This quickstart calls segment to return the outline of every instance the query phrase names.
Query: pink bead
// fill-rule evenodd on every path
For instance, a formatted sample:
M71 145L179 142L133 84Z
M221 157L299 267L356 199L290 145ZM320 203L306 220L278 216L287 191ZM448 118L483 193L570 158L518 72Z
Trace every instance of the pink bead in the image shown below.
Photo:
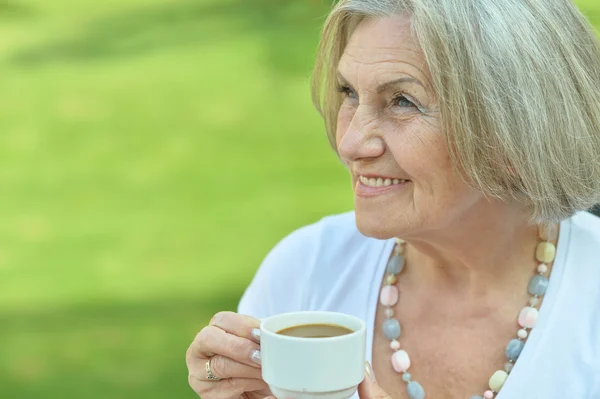
M395 351L398 351L400 348L400 342L396 340L392 340L390 344L390 348Z
M531 328L535 327L539 313L537 309L532 307L524 307L519 314L518 322L521 327L527 328Z
M392 356L392 364L395 371L399 373L403 373L407 371L410 367L411 363L410 359L406 351L402 350L397 350Z
M380 301L383 306L395 306L398 301L398 289L394 286L389 285L382 288L380 296Z
M493 399L494 395L494 393L490 390L488 390L484 392L483 397L486 399Z

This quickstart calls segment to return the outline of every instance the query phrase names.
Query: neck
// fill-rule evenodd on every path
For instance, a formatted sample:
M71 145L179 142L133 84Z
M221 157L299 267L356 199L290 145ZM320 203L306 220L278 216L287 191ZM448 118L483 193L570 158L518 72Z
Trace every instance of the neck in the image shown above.
M443 295L469 301L505 297L514 292L518 295L522 295L536 266L534 255L537 241L537 226L529 224L523 214L504 207L500 211L496 206L493 212L472 212L448 223L444 228L423 232L406 239L408 245L406 255L407 260L406 281L426 295L438 297Z

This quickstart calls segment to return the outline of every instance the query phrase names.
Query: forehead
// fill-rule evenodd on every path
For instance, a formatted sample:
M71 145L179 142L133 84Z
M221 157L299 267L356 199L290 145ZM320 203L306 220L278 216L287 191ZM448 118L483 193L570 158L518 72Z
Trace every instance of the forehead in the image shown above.
M367 18L361 22L351 36L338 65L338 69L344 76L361 72L358 70L367 70L369 75L379 71L393 73L405 72L411 74L420 74L421 79L425 78L428 73L425 57L420 46L411 31L411 23L409 14L401 14L393 16L378 18Z

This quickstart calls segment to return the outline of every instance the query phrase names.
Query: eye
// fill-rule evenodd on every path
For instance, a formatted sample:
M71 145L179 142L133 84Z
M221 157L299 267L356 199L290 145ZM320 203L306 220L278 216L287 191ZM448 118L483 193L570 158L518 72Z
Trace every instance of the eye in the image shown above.
M344 97L353 99L357 99L359 97L358 96L354 90L347 86L339 85L338 85L336 90L344 95Z
M400 96L395 97L393 101L392 100L393 105L405 108L408 107L416 107L414 103L406 97L404 95L400 95Z

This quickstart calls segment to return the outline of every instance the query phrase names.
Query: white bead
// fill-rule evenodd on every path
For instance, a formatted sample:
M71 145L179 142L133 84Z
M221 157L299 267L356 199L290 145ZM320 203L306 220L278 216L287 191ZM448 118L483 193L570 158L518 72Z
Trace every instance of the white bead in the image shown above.
M387 318L390 318L394 316L394 309L392 308L386 308L385 310L385 314Z
M537 306L539 303L539 298L535 297L531 297L533 298L530 298L529 303L531 306Z
M390 344L390 348L395 351L398 351L400 348L400 342L396 340L392 340Z
M517 333L518 338L523 339L527 338L528 334L527 330L525 329L519 329Z
M400 244L402 245L396 245L394 250L394 254L397 255L403 255L405 252L405 244Z
M559 225L557 224L545 224L539 226L538 230L540 238L541 238L546 241L553 241L557 239L558 237L559 229Z
M547 273L548 271L548 266L546 264L542 263L537 268L538 273L543 274Z

